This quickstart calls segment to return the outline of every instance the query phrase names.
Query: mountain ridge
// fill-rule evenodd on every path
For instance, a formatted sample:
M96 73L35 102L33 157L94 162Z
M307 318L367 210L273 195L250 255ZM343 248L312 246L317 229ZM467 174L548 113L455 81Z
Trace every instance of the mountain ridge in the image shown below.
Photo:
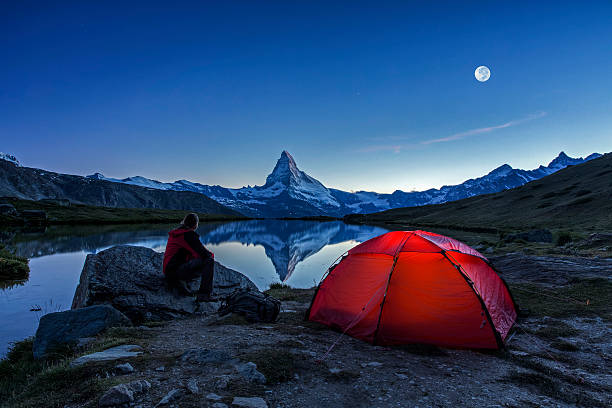
M549 228L574 231L582 228L587 231L609 230L612 226L612 183L612 153L608 153L594 159L572 166L568 166L549 175L513 189L440 204L392 209L367 215L349 215L344 218L346 222L384 224L388 222L405 229L409 226L436 227L481 228L506 229Z
M167 191L135 185L113 182L102 179L95 179L82 176L62 174L39 169L21 166L10 160L0 159L0 196L31 200L52 199L67 199L76 204L83 204L102 207L119 208L160 209L194 211L207 214L219 214L239 216L244 216L237 211L224 206L204 195L188 191Z
M554 173L568 166L582 163L601 156L598 152L583 158L572 158L562 151L546 166L541 165L533 170L516 169L507 164L503 164L481 177L469 179L460 184L443 186L438 189L408 192L397 190L390 194L365 191L349 192L327 187L317 180L298 168L297 164L289 152L284 150L263 185L238 188L227 188L217 185L206 185L182 179L171 183L162 182L141 176L135 176L122 179L108 178L99 172L85 177L90 179L168 191L184 191L202 194L229 208L251 217L273 218L315 216L333 216L340 217L354 213L360 214L377 212L396 208L411 207L448 202L485 194L493 193L517 187Z

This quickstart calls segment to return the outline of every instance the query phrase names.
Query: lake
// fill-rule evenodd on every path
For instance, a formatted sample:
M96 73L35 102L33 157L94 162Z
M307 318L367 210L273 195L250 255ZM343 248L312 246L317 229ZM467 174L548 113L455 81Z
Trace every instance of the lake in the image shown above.
M0 231L1 241L15 249L18 255L30 258L30 275L28 280L0 290L0 355L4 355L10 343L33 335L43 314L70 308L86 255L98 252L116 245L135 245L148 247L160 252L164 252L168 231L174 227L170 225L73 227L55 226L42 231ZM282 282L295 288L308 288L316 285L332 262L345 252L357 244L388 231L379 227L346 224L340 221L326 222L291 220L251 220L226 223L202 223L198 230L202 241L208 249L215 253L215 260L246 275L263 291L273 283Z

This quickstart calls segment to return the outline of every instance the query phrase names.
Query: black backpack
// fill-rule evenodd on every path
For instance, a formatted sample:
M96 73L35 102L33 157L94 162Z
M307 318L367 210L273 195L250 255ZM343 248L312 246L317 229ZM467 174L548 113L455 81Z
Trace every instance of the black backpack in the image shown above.
M223 316L233 312L242 315L250 322L275 322L280 311L281 301L259 291L254 291L247 289L237 289L224 299L218 311L219 316Z

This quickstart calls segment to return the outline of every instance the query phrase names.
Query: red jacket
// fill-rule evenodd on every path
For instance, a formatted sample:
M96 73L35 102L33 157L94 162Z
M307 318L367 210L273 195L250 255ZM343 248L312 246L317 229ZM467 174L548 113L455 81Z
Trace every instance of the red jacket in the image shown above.
M201 258L203 259L214 258L214 254L205 248L200 241L199 236L196 232L190 229L180 227L169 232L169 236L164 255L163 266L163 271L165 275L168 270L177 268L181 265L193 259Z

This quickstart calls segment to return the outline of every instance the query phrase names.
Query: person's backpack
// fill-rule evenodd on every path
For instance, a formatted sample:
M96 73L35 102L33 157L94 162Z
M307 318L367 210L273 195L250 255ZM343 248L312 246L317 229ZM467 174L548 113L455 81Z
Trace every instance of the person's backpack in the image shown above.
M228 296L224 300L218 311L219 316L223 316L233 312L244 316L250 322L274 322L277 318L280 311L281 301L261 292L245 289L237 289Z

